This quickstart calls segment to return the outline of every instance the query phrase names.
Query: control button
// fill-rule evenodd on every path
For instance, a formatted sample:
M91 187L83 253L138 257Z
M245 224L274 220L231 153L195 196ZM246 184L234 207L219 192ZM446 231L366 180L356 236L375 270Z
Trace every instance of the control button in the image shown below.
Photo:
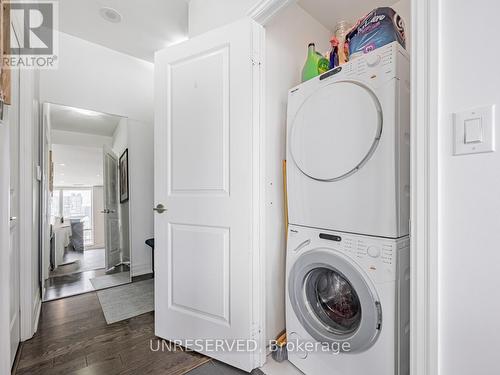
M377 54L375 55L370 55L366 57L367 64L369 67L373 67L379 64L381 60L381 56Z
M380 256L380 252L381 253L379 248L375 246L370 246L367 251L369 256L373 258L376 258Z

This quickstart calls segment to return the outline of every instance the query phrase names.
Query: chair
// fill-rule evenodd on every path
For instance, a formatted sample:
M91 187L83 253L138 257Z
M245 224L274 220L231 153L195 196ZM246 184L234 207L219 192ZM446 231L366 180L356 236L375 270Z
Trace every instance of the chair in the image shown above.
M79 219L70 219L72 235L71 236L71 244L74 250L76 251L83 252L84 250L84 238L83 234L84 228L84 223Z

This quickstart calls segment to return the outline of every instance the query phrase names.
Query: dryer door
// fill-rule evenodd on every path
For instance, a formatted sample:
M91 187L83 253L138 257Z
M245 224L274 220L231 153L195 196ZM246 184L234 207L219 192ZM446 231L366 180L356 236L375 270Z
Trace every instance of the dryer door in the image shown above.
M348 177L360 169L370 158L377 146L382 132L382 111L380 103L371 89L361 83L353 81L338 81L322 87L306 99L297 112L293 120L289 142L291 154L298 168L310 178L322 181L336 181Z
M358 352L366 350L373 345L379 334L382 323L382 312L377 294L364 272L351 261L339 253L331 249L321 248L304 253L296 262L292 268L289 277L289 297L295 313L302 325L311 336L320 343L339 344L346 342L350 343L349 352Z

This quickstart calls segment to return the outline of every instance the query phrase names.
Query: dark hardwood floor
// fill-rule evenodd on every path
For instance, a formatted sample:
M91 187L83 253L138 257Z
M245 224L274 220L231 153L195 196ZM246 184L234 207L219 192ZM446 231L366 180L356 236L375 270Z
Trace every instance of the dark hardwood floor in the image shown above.
M54 277L74 273L101 269L105 269L105 249L92 249L81 252L73 250L71 247L66 247L63 259L63 264L49 272L49 277Z
M116 267L112 270L106 272L104 268L104 263L100 264L103 256L100 249L94 250L86 250L85 253L80 253L66 249L64 260L66 262L75 262L59 267L50 273L50 277L45 282L45 293L43 297L44 302L56 299L94 291L95 289L90 281L90 279L100 276L117 273L130 271L129 266L123 265ZM93 267L99 267L94 270Z
M129 375L156 374L164 374L181 375L207 362L208 358L196 353L179 351L155 352L150 349L150 340L156 340L154 333L154 313L149 313L107 326L95 291L82 295L43 303L38 331L33 338L22 344L15 374L43 375L71 374L80 375L104 375L125 374Z

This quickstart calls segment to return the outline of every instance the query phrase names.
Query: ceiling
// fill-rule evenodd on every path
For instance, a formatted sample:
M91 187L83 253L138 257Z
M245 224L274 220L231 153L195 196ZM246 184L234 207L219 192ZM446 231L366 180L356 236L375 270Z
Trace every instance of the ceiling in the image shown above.
M122 117L93 111L55 104L50 104L50 119L51 129L90 134L112 137Z
M149 61L153 61L155 51L162 49L169 45L186 39L188 34L188 0L60 0L59 5L59 28L63 32L118 51ZM114 8L122 17L121 22L115 23L108 21L101 17L100 12L101 7Z
M390 6L397 2L394 0L334 0L299 0L299 5L327 28L333 32L338 21L345 20L352 24L375 8L382 6Z
M53 144L52 147L52 154L54 165L54 187L78 187L103 186L103 148Z

